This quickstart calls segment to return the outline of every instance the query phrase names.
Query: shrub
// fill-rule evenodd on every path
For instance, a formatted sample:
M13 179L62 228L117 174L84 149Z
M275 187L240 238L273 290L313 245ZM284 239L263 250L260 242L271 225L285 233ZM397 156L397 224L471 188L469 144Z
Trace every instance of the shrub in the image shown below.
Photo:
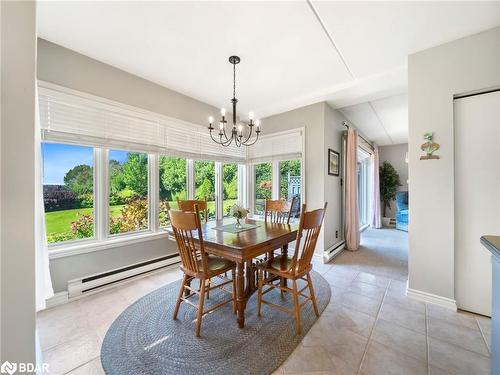
M93 237L94 233L93 217L90 215L77 213L77 220L71 223L71 230L75 237L76 238L86 238Z
M70 209L79 208L79 201L74 193L64 186L62 185L44 185L43 187L45 212L47 212Z
M75 235L71 232L65 232L61 233L56 233L48 234L47 237L47 242L50 243L62 242L65 241L72 240L76 239Z
M147 229L148 225L148 210L147 199L137 197L133 197L121 210L119 217L112 217L110 220L110 233L115 234L139 230Z
M92 208L93 206L93 193L85 193L78 196L79 206L79 208Z

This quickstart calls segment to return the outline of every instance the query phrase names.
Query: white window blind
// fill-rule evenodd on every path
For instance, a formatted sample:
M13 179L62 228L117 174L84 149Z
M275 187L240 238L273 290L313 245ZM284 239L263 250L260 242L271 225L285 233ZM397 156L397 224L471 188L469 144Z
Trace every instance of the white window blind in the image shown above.
M220 146L211 140L206 127L155 114L121 104L85 94L41 86L39 92L40 115L43 141L61 142L98 147L113 148L135 151L164 153L169 155L197 159L206 159L222 161L245 162L245 150L241 148Z
M304 145L304 129L294 129L294 130L278 133L273 133L261 137L255 145L247 148L247 162L253 164L274 160L299 159L302 157Z

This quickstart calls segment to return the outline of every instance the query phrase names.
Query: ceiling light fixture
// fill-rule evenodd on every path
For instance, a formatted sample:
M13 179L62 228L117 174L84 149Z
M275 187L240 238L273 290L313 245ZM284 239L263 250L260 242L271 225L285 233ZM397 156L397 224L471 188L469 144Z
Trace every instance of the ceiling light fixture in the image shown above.
M240 58L236 56L229 57L229 61L233 66L233 98L231 99L232 105L232 120L233 124L228 137L226 130L227 121L225 117L226 113L225 107L221 109L221 119L219 122L218 139L214 138L212 131L214 130L213 123L214 120L212 116L209 117L209 124L208 128L210 132L210 135L213 141L225 147L229 146L233 141L237 147L241 147L241 145L248 146L255 144L258 139L261 132L260 125L260 120L254 120L254 114L250 111L248 115L249 121L245 124L241 122L237 124L236 107L238 101L235 96L235 72L236 64L240 63ZM253 137L255 131L255 136Z

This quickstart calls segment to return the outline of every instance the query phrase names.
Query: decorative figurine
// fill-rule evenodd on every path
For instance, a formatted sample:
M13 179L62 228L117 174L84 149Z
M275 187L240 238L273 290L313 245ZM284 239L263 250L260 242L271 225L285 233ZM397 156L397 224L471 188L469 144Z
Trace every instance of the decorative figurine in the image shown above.
M422 156L421 155L420 160L440 159L438 158L441 158L437 155L433 155L434 152L438 150L440 147L439 143L433 142L434 133L433 132L429 132L424 134L424 138L426 141L425 143L421 145L421 149L427 154Z

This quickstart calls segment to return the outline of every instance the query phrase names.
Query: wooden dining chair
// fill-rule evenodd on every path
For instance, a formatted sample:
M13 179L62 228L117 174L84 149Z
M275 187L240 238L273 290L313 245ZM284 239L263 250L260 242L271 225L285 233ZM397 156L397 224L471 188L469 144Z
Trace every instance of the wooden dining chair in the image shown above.
M178 197L177 200L179 210L186 212L192 212L196 211L194 209L195 205L198 205L199 209L199 211L203 213L203 220L206 222L204 223L208 222L209 215L207 198L204 199L206 200L180 200Z
M261 306L263 303L293 315L295 315L296 329L296 334L301 334L301 308L310 300L312 303L315 314L319 317L319 313L314 292L310 271L312 270L312 258L323 221L327 205L325 202L324 208L306 212L306 204L302 205L299 228L297 233L295 250L292 257L278 256L258 265L258 316L261 317ZM275 304L265 300L261 297L276 288L286 292L292 292L294 301L294 309L292 310L280 305ZM281 279L290 279L292 283L292 288L282 285ZM302 289L298 290L297 283L299 279L305 281L306 285ZM264 285L270 286L267 290L263 290ZM309 289L308 296L303 292L307 289ZM299 297L304 297L303 301L299 303Z
M201 323L203 315L207 314L220 307L232 302L233 313L236 313L236 295L235 274L236 264L224 258L212 255L205 252L198 205L194 205L194 212L185 212L178 210L170 210L169 213L182 264L181 269L184 274L172 319L176 319L181 303L184 302L198 309L196 325L196 337L200 336ZM231 298L223 301L204 311L204 302L205 296L209 291L218 288L227 293L231 294ZM191 286L191 280L198 279L201 287L197 289ZM216 278L222 281L218 284L208 283L209 278ZM195 295L199 295L199 301L197 305L189 299ZM231 292L223 287L228 284L232 284ZM231 272L232 279L224 275L229 271L233 271ZM198 241L194 241L195 233L198 235Z
M295 195L291 201L281 200L274 200L266 199L265 204L265 212L264 221L267 222L286 224L289 224L290 222L292 212L292 208L294 205L296 199Z

